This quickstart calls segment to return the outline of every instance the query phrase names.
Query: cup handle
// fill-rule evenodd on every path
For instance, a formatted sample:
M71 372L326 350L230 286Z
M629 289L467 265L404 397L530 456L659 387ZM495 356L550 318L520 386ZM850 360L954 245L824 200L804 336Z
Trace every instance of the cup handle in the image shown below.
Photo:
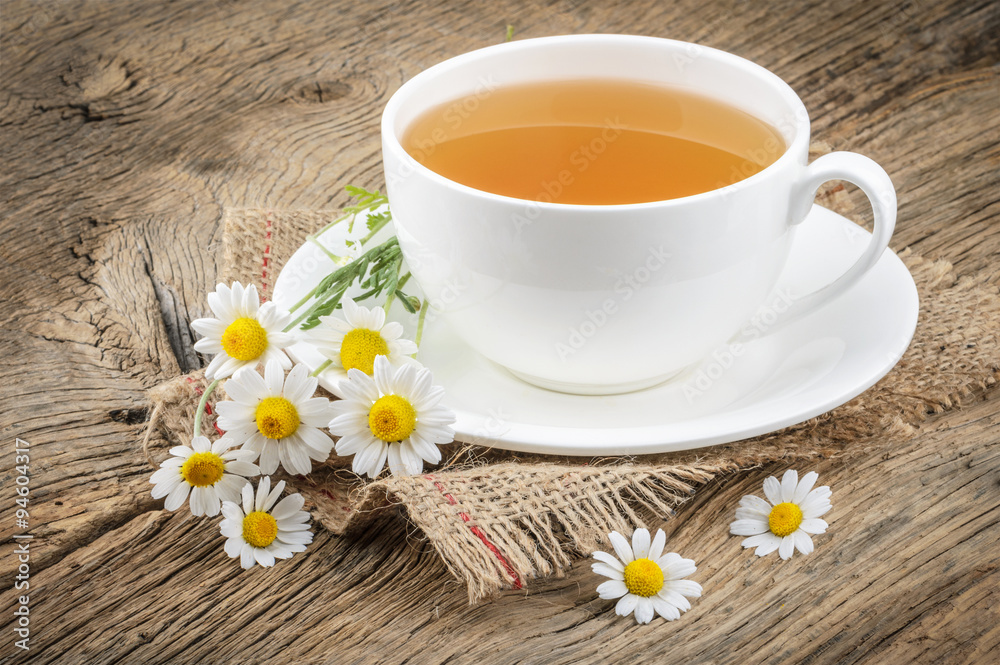
M849 152L833 152L820 157L807 167L803 178L794 195L800 208L798 218L804 220L820 185L831 180L843 180L858 186L867 196L874 211L874 227L871 240L864 252L848 270L832 282L809 294L795 298L784 313L765 331L755 330L755 334L738 341L748 341L773 332L813 312L840 295L853 285L876 264L886 249L895 227L897 209L896 194L889 176L876 162L860 154Z

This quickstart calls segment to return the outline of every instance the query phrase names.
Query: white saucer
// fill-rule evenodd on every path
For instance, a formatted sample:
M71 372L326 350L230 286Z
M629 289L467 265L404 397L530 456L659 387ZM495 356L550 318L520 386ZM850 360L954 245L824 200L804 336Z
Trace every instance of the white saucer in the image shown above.
M612 396L579 396L548 391L525 383L468 348L440 321L428 316L418 359L433 371L435 382L446 389L445 404L457 413L455 428L457 440L523 452L586 456L669 452L735 441L796 424L841 405L873 385L897 363L912 338L918 315L918 297L913 279L900 259L888 249L873 269L841 298L807 317L737 347L722 347L714 356L662 385L635 392ZM871 234L825 207L815 206L798 228L787 267L779 279L778 292L807 293L829 282L849 267L866 246ZM275 284L274 301L283 308L295 303L334 267L319 249L307 242L287 263ZM317 349L302 341L288 349L294 360L315 368L324 360ZM412 339L416 319L396 304L389 318L401 321ZM335 228L323 237L323 245L342 252L344 234ZM321 385L336 393L333 377L320 375Z

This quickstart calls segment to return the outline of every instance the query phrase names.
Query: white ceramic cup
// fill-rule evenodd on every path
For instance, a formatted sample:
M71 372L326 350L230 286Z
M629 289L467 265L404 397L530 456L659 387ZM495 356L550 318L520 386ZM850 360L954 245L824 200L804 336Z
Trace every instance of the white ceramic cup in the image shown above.
M874 161L855 153L831 152L807 165L810 119L795 91L773 73L738 56L694 44L649 37L614 35L575 35L523 40L480 49L437 64L405 83L386 104L381 127L387 191L400 244L410 270L437 314L473 349L527 381L549 389L582 394L612 394L640 389L667 380L738 334L772 292L788 256L794 230L806 217L819 185L834 178L854 183L866 193L874 210L874 232L869 247L847 272L821 290L795 298L772 330L814 310L854 285L885 251L895 223L896 199L890 178ZM783 154L763 171L723 188L666 201L620 205L574 205L522 200L473 189L443 177L418 163L400 144L407 129L424 112L445 103L487 93L496 87L532 81L609 78L687 88L749 113L779 130L787 146ZM465 112L475 112L475 102L467 101Z

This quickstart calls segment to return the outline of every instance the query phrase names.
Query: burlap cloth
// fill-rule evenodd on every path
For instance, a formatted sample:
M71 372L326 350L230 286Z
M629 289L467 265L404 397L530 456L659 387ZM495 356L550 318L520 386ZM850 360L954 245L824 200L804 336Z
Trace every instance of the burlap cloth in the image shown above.
M367 484L349 471L350 460L333 456L307 477L285 477L291 490L302 492L315 519L335 534L343 534L369 523L375 514L394 509L420 529L456 578L466 584L471 602L508 588L520 588L528 578L561 573L574 556L590 553L611 529L627 532L649 520L664 519L699 486L720 474L779 460L786 463L859 454L913 437L927 416L951 409L977 397L1000 376L1000 301L997 271L958 277L948 262L927 260L906 250L898 253L914 276L921 301L916 336L898 365L874 387L839 408L793 427L733 444L668 455L590 459L562 458L513 453L458 443L445 447L444 464L418 477L385 477ZM255 283L263 296L270 298L277 273L306 237L335 217L336 211L267 211L255 209L229 209L225 216L223 269L218 281ZM169 380L149 391L152 413L147 441L154 457L162 458L165 446L188 442L199 397L206 384L201 371ZM818 203L841 212L853 212L854 205L842 186L830 186L820 192ZM202 425L213 439L215 397L223 398L222 390L209 401Z

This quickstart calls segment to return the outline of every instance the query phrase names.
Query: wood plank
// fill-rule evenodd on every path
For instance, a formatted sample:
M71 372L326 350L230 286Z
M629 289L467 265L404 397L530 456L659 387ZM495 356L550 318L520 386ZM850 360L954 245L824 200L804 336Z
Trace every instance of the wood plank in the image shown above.
M465 591L449 578L441 562L402 521L391 516L356 538L338 539L322 531L308 552L268 570L243 571L222 552L223 540L212 520L158 511L146 512L32 577L32 618L38 623L31 663L207 662L466 663L604 663L614 654L695 662L769 663L774 661L855 663L888 662L974 663L1000 646L1000 549L1000 491L994 471L1000 463L1000 419L991 401L937 420L934 430L898 448L852 460L824 461L813 467L834 491L829 533L816 537L816 552L783 562L775 555L759 559L726 532L740 495L760 492L763 478L783 468L779 464L711 483L666 524L668 547L696 560L705 593L678 622L640 626L614 615L614 602L598 600L594 589L603 578L591 573L587 560L579 561L565 578L532 582L525 592L509 592L493 603L468 608ZM5 591L0 601L13 604L13 592Z
M996 466L998 398L940 420L938 429L885 458L819 466L838 491L836 531L804 564L755 561L723 534L733 500L775 469L741 475L702 492L669 527L681 550L702 558L713 589L681 623L642 629L614 619L590 591L596 580L582 563L564 580L549 580L487 606L469 609L432 552L420 550L419 537L391 519L353 543L320 534L313 550L271 574L238 575L202 535L199 520L162 514L148 494L148 468L137 448L146 388L199 363L188 322L206 313L204 298L218 271L222 208L230 205L327 208L343 204L343 184L381 185L378 122L384 102L405 79L446 57L501 41L509 22L519 38L565 33L620 32L687 39L735 52L774 70L798 91L812 114L814 135L836 147L868 154L886 167L899 189L900 215L894 246L954 261L960 273L995 268L1000 251L998 57L1000 6L987 0L939 2L762 3L628 0L614 4L509 0L488 4L385 0L369 3L67 1L55 3L4 2L0 33L0 135L8 168L0 170L2 241L0 245L0 382L0 426L5 447L17 435L33 444L33 572L38 574L39 662L125 662L298 656L320 662L352 662L383 654L386 661L599 662L606 654L679 653L706 662L782 660L975 662L997 647L996 484L984 470ZM13 508L0 503L0 541L11 544ZM0 455L2 496L13 480L13 455ZM247 629L253 640L225 641L227 620ZM0 575L6 599L12 576L5 566ZM870 213L856 194L860 218Z

